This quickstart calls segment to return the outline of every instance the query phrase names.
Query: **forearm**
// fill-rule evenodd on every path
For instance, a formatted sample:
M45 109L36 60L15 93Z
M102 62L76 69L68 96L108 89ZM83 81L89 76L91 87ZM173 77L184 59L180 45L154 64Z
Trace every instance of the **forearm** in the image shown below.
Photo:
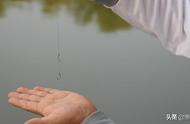
M163 46L173 53L177 55L181 55L190 58L190 16L189 12L190 4L190 0L97 0L97 1L102 3L106 6L111 9L118 15L133 26L150 33L157 37L161 42Z
M100 111L97 111L93 113L82 122L82 124L115 124L112 120L107 117L104 113Z

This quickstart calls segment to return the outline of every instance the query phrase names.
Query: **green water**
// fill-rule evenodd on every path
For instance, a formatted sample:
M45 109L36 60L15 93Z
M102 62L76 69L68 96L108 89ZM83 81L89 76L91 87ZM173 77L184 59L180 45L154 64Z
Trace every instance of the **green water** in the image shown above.
M75 22L79 24L80 25L86 25L94 21L95 21L97 25L102 32L112 32L124 29L128 29L130 28L129 24L128 24L121 19L117 16L110 11L112 10L107 9L101 5L91 1L87 0L38 0L39 4L42 6L41 11L44 15L52 17L52 18L58 15L61 9L65 8L68 13L72 15L75 20ZM0 16L2 17L6 16L6 12L9 7L16 7L22 9L22 7L29 6L35 1L36 2L38 1L36 0L1 0L0 3Z
M189 96L190 92L190 60L182 57L178 57L171 54L161 46L160 42L152 36L149 35L130 26L109 10L98 4L84 0L0 0L0 89L0 124L22 124L27 120L35 116L24 111L19 110L10 106L7 102L7 93L21 85L31 87L38 85L75 91L80 93L92 99L99 109L103 110L107 115L119 124L179 124L180 122L169 122L165 120L165 113L181 113L190 114L190 100ZM59 28L60 32L59 41L60 55L62 61L58 60L57 33L57 21L59 21ZM59 75L61 70L61 80ZM184 124L190 123L188 122L182 122Z

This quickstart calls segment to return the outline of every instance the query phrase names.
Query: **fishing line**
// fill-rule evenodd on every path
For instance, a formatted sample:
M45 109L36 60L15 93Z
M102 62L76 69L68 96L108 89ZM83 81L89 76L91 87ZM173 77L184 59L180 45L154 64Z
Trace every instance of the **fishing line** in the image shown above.
M56 17L56 23L57 37L57 60L59 64L59 71L56 77L57 80L61 80L62 78L62 63L63 65L62 61L63 63L62 59L61 48L60 49L61 42L60 44L61 40L61 39L60 35L61 37L60 33L61 33L60 29L59 14L57 14Z

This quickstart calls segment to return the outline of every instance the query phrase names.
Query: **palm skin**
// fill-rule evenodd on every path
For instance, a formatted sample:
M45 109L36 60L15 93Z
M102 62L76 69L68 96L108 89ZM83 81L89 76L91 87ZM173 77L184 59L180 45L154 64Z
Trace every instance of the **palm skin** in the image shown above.
M8 96L9 98L9 103L10 103L15 106L34 113L39 114L43 116L42 118L34 118L26 122L25 124L79 124L88 116L92 113L96 111L96 108L91 101L84 97L76 93L68 91L66 91L55 89L40 87L36 87L33 89L29 89L24 87L20 87L14 92L10 92Z

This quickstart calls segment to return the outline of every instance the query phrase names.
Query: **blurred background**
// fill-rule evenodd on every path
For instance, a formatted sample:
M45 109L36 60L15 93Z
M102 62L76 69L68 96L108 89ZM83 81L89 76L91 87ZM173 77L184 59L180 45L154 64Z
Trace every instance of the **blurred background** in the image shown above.
M170 124L189 123L189 121L177 122L179 121L166 121L166 114L178 113L185 114L190 114L190 95L190 60L183 57L179 57L171 54L161 46L160 42L152 36L145 33L134 28L121 19L110 10L96 3L89 0L0 0L0 95L0 124L21 124L31 118L37 116L10 106L7 102L7 93L13 90L20 86L26 86L31 88L37 85L69 90L77 92L91 99L96 104L99 109L103 111L118 124L135 124L139 123L146 124Z

